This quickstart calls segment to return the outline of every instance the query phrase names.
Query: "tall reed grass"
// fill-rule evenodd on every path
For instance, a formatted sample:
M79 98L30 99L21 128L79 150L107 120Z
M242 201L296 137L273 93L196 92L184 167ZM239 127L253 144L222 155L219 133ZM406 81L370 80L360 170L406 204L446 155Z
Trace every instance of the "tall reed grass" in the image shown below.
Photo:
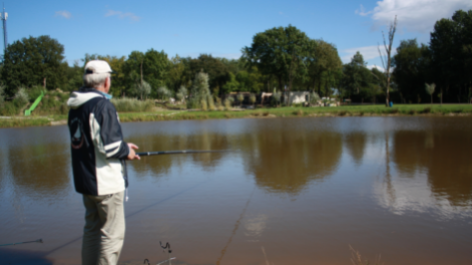
M115 98L110 101L114 104L114 105L117 111L120 112L142 112L151 111L154 106L154 102L151 100L146 100L142 101L132 98Z

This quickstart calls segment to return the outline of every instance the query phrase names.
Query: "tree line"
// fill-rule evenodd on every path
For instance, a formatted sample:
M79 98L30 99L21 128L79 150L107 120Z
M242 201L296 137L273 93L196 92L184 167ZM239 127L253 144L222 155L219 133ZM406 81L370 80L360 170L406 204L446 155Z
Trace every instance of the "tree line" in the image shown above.
M389 65L394 69L388 83L386 73L376 68L369 69L361 53L357 52L348 63L342 63L335 45L322 39L312 39L294 26L272 28L256 34L251 45L242 48L242 56L238 59L217 58L209 54L202 54L196 58L175 56L171 58L165 52L152 49L145 51L133 51L127 56L120 57L107 55L86 54L83 59L69 66L64 58L64 46L50 36L29 37L14 42L6 48L0 67L0 80L4 98L8 100L13 98L20 88L30 89L36 86L42 86L49 90L60 89L66 91L76 90L82 86L83 65L90 60L97 59L107 60L115 72L112 76L113 96L124 97L167 99L171 97L183 97L195 87L201 90L205 97L224 99L230 92L252 92L312 91L323 97L337 97L341 99L349 99L354 102L381 102L385 100L387 86L391 88L390 97L392 101L400 103L451 102L469 102L472 96L472 20L472 10L466 11L458 10L450 19L444 18L436 22L428 45L424 44L419 45L415 39L401 41ZM208 88L194 83L204 79L208 84Z

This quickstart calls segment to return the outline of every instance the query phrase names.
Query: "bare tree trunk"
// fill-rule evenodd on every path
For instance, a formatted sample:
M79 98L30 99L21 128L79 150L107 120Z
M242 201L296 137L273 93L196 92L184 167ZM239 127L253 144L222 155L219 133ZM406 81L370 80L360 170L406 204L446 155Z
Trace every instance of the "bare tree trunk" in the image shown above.
M386 88L386 104L387 108L389 105L390 97L389 93L390 93L389 89L391 77L390 72L391 58L392 46L395 33L397 24L397 16L395 16L394 21L390 26L388 34L388 46L387 43L384 33L382 32L383 36L384 50L385 48L386 57L386 61L380 50L379 46L378 49L383 66L384 66L387 79Z
M43 86L45 90L46 88L46 77L44 77L43 82Z

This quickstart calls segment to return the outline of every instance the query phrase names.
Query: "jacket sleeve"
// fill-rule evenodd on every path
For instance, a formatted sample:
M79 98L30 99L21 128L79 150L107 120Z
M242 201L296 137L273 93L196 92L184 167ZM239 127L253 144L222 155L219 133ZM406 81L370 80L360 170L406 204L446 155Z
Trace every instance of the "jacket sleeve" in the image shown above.
M103 100L103 104L101 110L97 115L97 120L99 124L100 128L100 139L101 145L98 149L106 155L107 159L113 158L122 159L127 157L130 151L127 143L123 141L123 137L121 127L116 110L112 104L112 103L107 100Z

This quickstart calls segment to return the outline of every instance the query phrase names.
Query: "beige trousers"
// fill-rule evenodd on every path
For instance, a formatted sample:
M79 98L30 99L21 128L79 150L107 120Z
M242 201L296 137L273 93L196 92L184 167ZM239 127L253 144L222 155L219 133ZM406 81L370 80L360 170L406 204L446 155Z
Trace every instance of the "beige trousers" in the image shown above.
M84 228L84 232L82 248L82 265L116 265L120 255L124 240L125 231L124 200L124 191L118 193L100 196L83 195L83 200L86 211L85 216L86 223Z

